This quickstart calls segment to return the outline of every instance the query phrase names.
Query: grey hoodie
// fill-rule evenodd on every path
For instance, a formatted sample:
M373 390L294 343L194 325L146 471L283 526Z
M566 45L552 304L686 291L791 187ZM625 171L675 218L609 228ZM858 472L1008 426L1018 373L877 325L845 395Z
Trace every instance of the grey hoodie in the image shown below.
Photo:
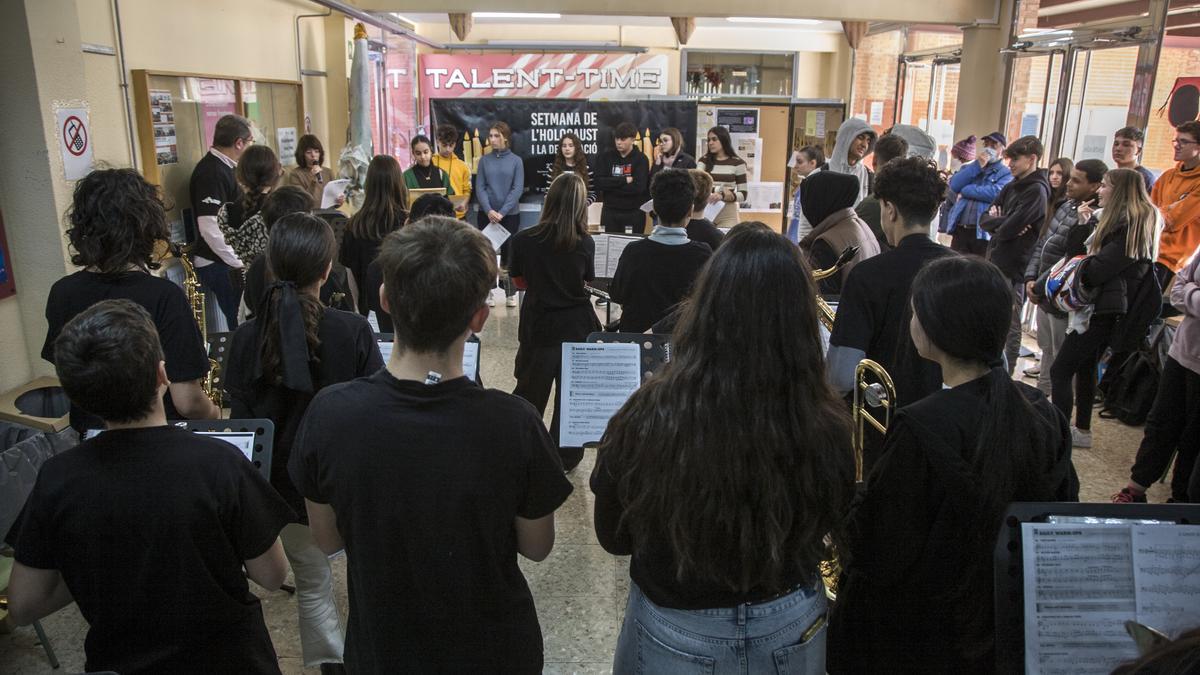
M868 195L870 181L868 177L869 172L864 162L867 155L872 154L877 138L877 133L866 121L855 117L850 117L838 128L833 152L828 158L829 171L853 175L859 178L859 196L855 201L855 205ZM871 135L866 155L856 164L852 167L847 160L847 154L851 143L856 137L865 132Z

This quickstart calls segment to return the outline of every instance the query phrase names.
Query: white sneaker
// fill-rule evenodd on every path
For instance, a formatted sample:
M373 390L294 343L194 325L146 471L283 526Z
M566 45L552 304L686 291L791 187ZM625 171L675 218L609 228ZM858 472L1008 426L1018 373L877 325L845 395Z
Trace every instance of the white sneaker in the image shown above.
M1072 442L1072 446L1078 448L1092 448L1092 435L1090 430L1081 430L1075 427L1071 427Z
M489 292L486 299L486 305L489 307L495 307L495 302L493 294Z
M511 295L506 297L506 307L517 307L518 303L516 295Z

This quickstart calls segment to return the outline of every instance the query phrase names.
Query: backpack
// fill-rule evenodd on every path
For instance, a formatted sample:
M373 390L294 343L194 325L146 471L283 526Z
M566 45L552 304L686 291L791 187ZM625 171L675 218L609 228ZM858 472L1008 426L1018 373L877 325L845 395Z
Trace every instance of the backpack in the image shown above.
M1127 312L1118 319L1113 331L1109 345L1115 353L1125 352L1143 349L1150 326L1160 315L1162 308L1162 288L1153 266L1144 260L1134 264L1145 264L1146 268L1136 281L1130 282L1127 291Z
M1115 419L1130 426L1140 426L1144 424L1156 396L1160 374L1159 366L1147 351L1141 349L1122 355L1114 353L1115 359L1110 363L1097 387L1104 400L1098 415L1103 419Z

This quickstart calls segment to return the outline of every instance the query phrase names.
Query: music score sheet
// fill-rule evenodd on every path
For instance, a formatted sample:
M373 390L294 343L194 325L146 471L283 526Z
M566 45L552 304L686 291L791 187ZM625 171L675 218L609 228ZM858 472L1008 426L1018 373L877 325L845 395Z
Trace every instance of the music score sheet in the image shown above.
M478 371L480 342L469 341L464 344L463 362L462 362L463 374L470 379L477 379ZM380 350L383 362L386 364L390 359L394 347L394 343L389 341L376 341Z
M594 268L595 277L611 279L614 275L621 256L626 246L643 238L631 235L605 234L592 235L595 247Z
M610 419L640 385L641 380L640 365L640 345L624 343L589 344L585 343L563 343L562 348L562 389L561 402L562 408L559 444L564 447L580 447L587 443L599 442Z
M1024 578L1026 672L1048 675L1081 675L1108 673L1120 663L1138 658L1137 648L1123 626L1130 619L1174 637L1182 630L1200 623L1200 527L1168 525L1026 523L1022 525Z

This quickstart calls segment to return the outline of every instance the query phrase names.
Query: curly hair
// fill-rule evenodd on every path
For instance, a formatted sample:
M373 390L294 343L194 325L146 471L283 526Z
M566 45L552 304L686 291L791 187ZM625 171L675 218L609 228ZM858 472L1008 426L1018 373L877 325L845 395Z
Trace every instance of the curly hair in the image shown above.
M873 191L878 199L893 204L908 225L929 224L935 216L947 191L947 183L935 164L921 157L912 157L892 160L882 165L874 178Z
M147 270L157 269L159 265L155 258L155 249L157 242L169 239L165 208L157 187L149 183L134 169L102 169L93 171L75 185L71 206L65 216L69 246L74 251L70 261L76 266L93 268L102 273L122 272L132 266Z

